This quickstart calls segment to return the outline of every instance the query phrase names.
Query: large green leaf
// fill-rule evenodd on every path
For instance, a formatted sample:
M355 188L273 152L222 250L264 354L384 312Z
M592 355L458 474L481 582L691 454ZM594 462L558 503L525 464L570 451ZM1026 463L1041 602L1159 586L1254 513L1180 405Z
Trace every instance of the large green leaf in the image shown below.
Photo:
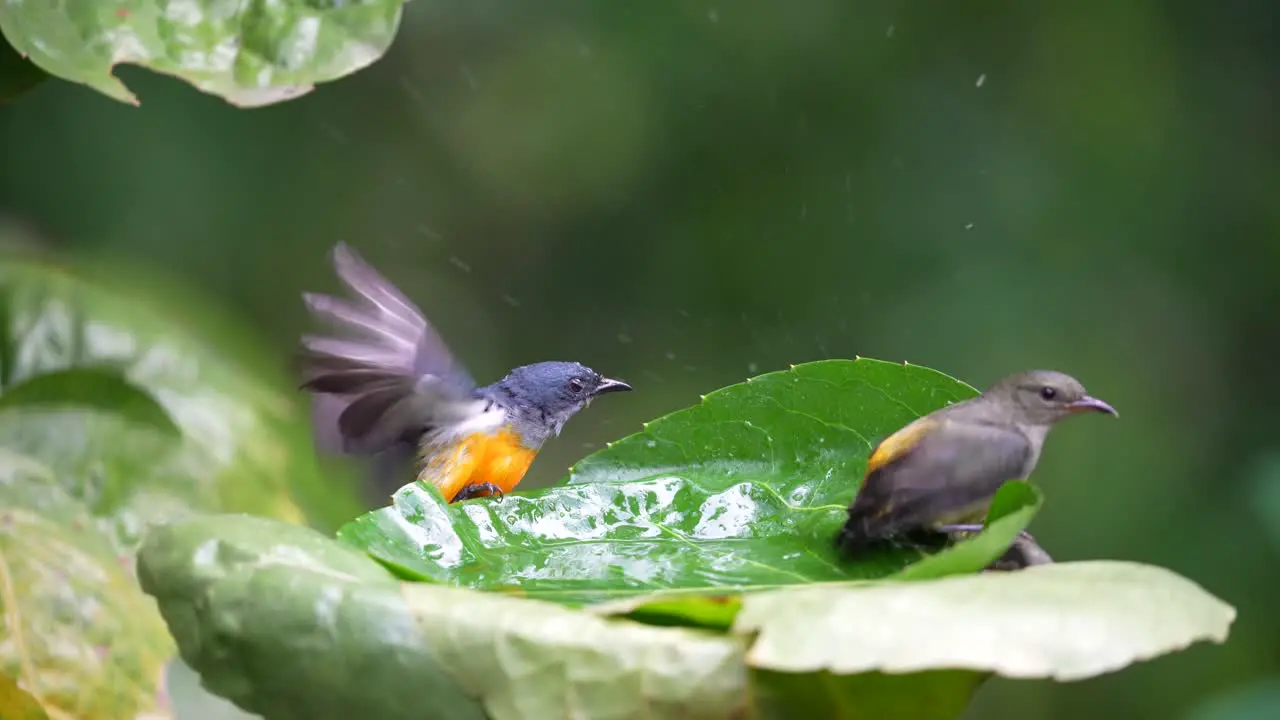
M254 0L228 3L217 0L162 1L128 0L60 0L56 2L0 2L0 32L21 53L50 74L88 86L120 101L137 104L137 100L113 74L114 67L126 62L183 79L200 89L240 106L259 106L291 99L310 91L315 84L340 78L373 63L387 50L396 32L404 0L352 0L348 2L316 2L312 0Z
M154 529L140 548L138 574L143 588L155 598L185 661L201 675L204 686L242 707L272 720L368 717L383 720L480 720L485 717L478 703L461 689L429 646L402 597L394 577L362 553L343 546L310 529L245 515L198 516Z
M662 628L596 617L552 603L424 583L405 583L403 590L409 607L440 664L468 695L478 697L492 720L537 720L545 718L726 718L741 716L748 702L743 654L744 639L682 628Z
M1119 562L1065 563L1010 573L989 573L910 581L865 581L794 586L741 595L737 619L720 631L648 625L530 598L431 583L398 583L367 556L303 528L241 515L190 518L151 533L140 552L139 576L159 604L184 657L212 689L271 720L347 718L490 718L498 720L665 718L810 717L856 720L939 720L959 717L977 685L988 675L1073 679L1106 672L1207 639L1222 641L1235 611L1184 579L1158 568Z
M806 582L886 577L921 559L919 552L904 550L876 554L854 564L840 561L832 544L875 442L918 416L977 393L972 387L924 367L860 359L815 362L764 375L706 395L700 404L648 423L644 429L577 463L565 485L503 499L447 504L435 489L412 483L394 495L393 505L360 518L340 530L339 539L367 551L406 578L516 591L573 604L661 590L723 588L754 589ZM994 542L975 537L969 550L934 561L920 576L976 571L998 557L1035 512L1014 513ZM1038 498L1028 489L1020 505L1037 506Z
M209 510L239 510L298 522L303 518L292 491L321 485L304 420L280 383L271 381L243 358L235 337L189 295L167 291L164 305L147 294L162 284L99 280L34 261L9 257L0 268L0 448L5 454L0 467L12 472L18 453L31 458L21 466L41 469L12 477L3 490L14 498L0 505L26 509L4 527L9 569L22 573L5 602L6 637L21 638L21 643L0 643L0 671L42 702L53 716L121 718L156 712L162 669L173 648L153 604L140 592L132 575L133 549L153 522ZM203 339L194 337L196 327L209 332Z
M0 448L0 578L0 718L41 718L40 711L56 718L153 718L167 712L159 692L162 669L173 652L172 641L151 600L140 590L131 573L131 557L118 554L82 504L64 492L50 469L34 460Z
M732 629L756 637L746 661L755 668L796 673L828 671L844 676L869 672L906 673L948 668L997 673L1005 677L1077 680L1111 672L1132 663L1182 649L1197 641L1224 642L1237 612L1193 582L1160 567L1120 561L1091 561L1041 565L1016 572L947 577L925 582L888 581L870 584L832 584L747 594Z
M208 317L198 302L167 293L168 307L142 293L41 263L9 259L0 268L0 444L40 458L54 469L67 492L87 504L125 548L133 546L149 521L192 510L242 511L300 522L303 516L293 498L295 491L317 496L321 481L303 416L284 386L242 358L233 339ZM192 328L210 329L207 341L193 336Z
M976 536L912 563L883 578L891 580L921 580L971 572L987 565L1011 545L1039 508L1042 499L1034 487L1022 482L1010 482L1000 490L993 501L985 530ZM664 625L684 625L726 629L731 626L742 604L742 589L709 591L695 588L689 590L658 592L597 603L588 607L588 611L600 615L623 615L646 623Z

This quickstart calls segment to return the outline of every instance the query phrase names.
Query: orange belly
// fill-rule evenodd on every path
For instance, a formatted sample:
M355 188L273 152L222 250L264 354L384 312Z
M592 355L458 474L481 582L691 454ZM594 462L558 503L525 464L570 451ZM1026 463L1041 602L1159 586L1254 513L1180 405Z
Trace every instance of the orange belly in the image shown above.
M451 501L458 492L468 485L484 483L493 483L506 493L514 489L524 476L536 456L536 451L523 447L516 433L506 430L491 435L480 433L472 436L452 447L438 452L427 458L418 479L436 486L445 498Z

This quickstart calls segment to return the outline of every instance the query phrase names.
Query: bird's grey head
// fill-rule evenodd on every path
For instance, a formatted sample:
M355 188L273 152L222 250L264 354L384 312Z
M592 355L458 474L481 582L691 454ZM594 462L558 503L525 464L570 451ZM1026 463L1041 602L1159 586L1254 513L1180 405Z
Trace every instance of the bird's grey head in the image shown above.
M608 378L577 362L547 361L515 368L493 387L525 420L537 424L539 429L558 436L568 419L591 403L596 396L604 393L631 390L631 386L620 380Z
M1012 413L1015 422L1032 425L1050 425L1063 418L1082 412L1102 412L1115 416L1119 414L1107 403L1089 395L1082 383L1070 376L1060 372L1049 370L1032 370L1007 377L996 383L983 393L986 397L1005 400Z

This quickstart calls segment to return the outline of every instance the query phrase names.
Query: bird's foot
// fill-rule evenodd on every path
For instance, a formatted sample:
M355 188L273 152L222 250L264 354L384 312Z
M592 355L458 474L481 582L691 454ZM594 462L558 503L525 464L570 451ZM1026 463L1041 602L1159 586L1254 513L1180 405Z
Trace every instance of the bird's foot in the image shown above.
M1018 570L1037 565L1049 564L1053 562L1051 556L1039 546L1033 536L1024 530L1020 532L1014 541L1002 556L987 567L985 571L1009 571ZM938 530L949 534L964 535L977 533L985 527L980 524L955 524L940 526Z
M485 495L495 496L500 503L504 499L504 494L500 487L493 483L486 482L470 484L464 487L456 493L451 502L457 502Z

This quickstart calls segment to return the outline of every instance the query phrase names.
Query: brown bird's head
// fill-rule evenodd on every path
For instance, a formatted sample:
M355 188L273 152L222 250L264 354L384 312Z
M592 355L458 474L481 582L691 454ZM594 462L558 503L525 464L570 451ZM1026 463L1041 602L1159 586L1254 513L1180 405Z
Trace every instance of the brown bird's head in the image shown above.
M984 397L996 402L1008 412L1011 420L1015 423L1023 425L1051 425L1066 417L1083 412L1100 412L1118 416L1117 412L1111 405L1090 395L1079 381L1063 373L1050 370L1032 370L1007 377L995 383L983 393Z

